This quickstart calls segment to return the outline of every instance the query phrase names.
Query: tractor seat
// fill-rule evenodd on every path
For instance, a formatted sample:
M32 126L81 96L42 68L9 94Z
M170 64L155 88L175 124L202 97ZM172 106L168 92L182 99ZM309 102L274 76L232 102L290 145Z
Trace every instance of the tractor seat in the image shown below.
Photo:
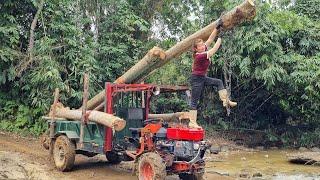
M129 130L133 133L140 133L142 128L129 128Z

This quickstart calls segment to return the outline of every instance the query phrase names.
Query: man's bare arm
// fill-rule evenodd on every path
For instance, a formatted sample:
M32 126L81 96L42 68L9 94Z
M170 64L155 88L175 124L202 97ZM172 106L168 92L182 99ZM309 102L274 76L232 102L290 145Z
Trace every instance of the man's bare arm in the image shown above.
M215 38L217 34L217 32L218 32L216 28L212 31L212 32L209 37L205 43L207 46L208 47L210 47L211 44Z
M218 38L213 48L210 49L207 53L207 58L209 58L214 55L219 48L221 44L221 38Z

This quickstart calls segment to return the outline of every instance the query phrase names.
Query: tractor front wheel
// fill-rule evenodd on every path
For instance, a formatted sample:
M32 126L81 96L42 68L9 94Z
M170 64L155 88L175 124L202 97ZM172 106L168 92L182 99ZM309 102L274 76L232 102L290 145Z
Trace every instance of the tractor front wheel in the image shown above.
M71 142L69 138L64 135L61 135L55 140L53 150L53 158L56 168L60 171L67 171L71 170L74 164L75 158L75 146L73 142Z
M191 174L185 173L181 173L180 175L179 173L179 178L183 180L203 180L204 178L203 179L204 174L203 173Z
M164 180L166 176L166 168L165 164L159 154L154 153L150 152L151 153L146 153L142 155L139 159L138 166L138 176L139 180Z

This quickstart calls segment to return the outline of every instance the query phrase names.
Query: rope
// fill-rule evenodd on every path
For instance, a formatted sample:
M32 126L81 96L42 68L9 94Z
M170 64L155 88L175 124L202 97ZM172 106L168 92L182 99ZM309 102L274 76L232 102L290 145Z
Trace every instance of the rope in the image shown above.
M223 58L224 62L223 71L224 75L225 85L227 92L228 96L227 94L227 102L229 101L229 98L231 94L231 73L232 73L230 64L229 63L227 60L227 58ZM227 114L227 116L229 116L231 112L230 107L228 102L226 106Z
M225 51L225 52L222 57L222 58L224 62L223 69L223 73L225 82L225 86L227 91L227 102L229 101L231 95L232 75L232 67L231 63L226 56L228 49L224 49ZM227 112L227 116L229 116L231 112L231 110L229 104L227 103L226 108ZM223 36L224 35L229 33L225 31L222 31L219 35L219 36Z

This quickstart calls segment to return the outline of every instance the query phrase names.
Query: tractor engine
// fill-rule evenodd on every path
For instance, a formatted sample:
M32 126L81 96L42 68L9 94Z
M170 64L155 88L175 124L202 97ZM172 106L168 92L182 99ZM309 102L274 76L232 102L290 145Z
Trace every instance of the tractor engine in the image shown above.
M177 128L168 128L162 127L156 134L156 143L157 147L160 151L168 153L173 155L175 161L190 161L196 157L202 159L206 149L208 145L203 141L204 135L204 129Z

